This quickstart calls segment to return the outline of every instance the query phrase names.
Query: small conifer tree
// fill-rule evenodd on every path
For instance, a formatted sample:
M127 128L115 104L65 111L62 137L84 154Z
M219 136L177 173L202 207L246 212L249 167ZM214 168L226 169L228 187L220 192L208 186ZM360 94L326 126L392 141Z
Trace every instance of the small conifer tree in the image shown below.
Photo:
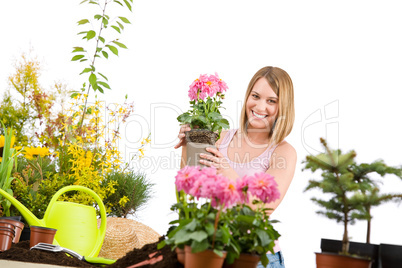
M321 137L320 141L326 152L313 156L307 156L304 162L305 166L303 170L307 169L313 172L321 169L321 180L310 180L305 190L317 189L330 196L329 200L314 198L310 199L324 209L316 212L344 224L344 232L342 242L342 253L346 254L349 248L348 225L354 224L356 220L367 220L367 235L366 242L370 243L371 221L372 217L371 212L371 208L389 201L402 201L402 194L395 193L391 194L382 194L379 190L378 183L367 175L375 173L383 177L388 174L392 174L402 178L402 168L388 166L381 160L377 160L370 164L364 163L360 164L356 164L355 159L356 154L353 150L344 154L339 150L331 150L328 146L325 140Z
M355 195L359 189L359 185L354 179L353 174L348 169L349 166L354 163L354 159L357 154L353 151L344 154L339 150L331 150L328 146L325 140L321 138L321 143L325 149L325 153L322 153L315 156L307 156L305 162L305 169L309 169L313 172L320 170L322 171L321 180L310 180L308 185L305 190L318 189L332 197L327 200L312 197L312 201L325 209L317 212L318 214L322 214L330 219L334 219L338 222L343 222L344 228L344 232L342 242L342 253L347 253L349 248L348 227L349 224L353 224L355 219L351 216L353 212L362 208L362 205L356 200Z

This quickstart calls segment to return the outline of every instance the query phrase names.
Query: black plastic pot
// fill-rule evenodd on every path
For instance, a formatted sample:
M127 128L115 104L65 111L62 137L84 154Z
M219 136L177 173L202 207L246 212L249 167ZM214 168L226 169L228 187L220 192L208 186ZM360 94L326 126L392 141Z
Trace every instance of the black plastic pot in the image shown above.
M28 241L30 240L30 236L31 230L30 232L30 227L26 226L25 226L22 231L21 233L20 240L21 241Z
M349 254L355 254L362 257L369 257L372 261L372 268L380 268L379 263L379 246L380 245L355 242L350 242L349 249ZM325 239L321 239L321 248L322 252L333 253L338 253L342 251L342 241L338 240Z
M0 217L0 219L7 219L21 221L21 218L23 217L19 216L12 216L8 217Z
M384 244L380 244L379 247L379 261L381 264L381 268L389 268L402 267L402 246L398 245Z

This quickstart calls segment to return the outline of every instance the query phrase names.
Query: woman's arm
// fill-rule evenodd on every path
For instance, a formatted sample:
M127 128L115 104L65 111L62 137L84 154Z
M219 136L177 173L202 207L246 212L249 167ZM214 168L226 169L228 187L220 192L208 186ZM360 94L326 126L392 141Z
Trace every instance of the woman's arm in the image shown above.
M271 208L269 214L271 214L279 205L282 201L292 181L294 175L297 159L297 155L295 150L290 144L286 142L282 142L276 149L271 157L270 162L270 166L267 173L274 177L278 185L278 189L280 192L280 198L273 202L266 205L267 208Z

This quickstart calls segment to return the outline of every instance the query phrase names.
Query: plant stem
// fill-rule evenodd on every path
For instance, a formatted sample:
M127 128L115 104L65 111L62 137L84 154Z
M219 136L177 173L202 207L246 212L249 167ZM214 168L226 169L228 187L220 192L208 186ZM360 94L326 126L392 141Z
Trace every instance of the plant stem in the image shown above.
M219 220L220 214L223 208L223 206L222 204L215 218L214 229L214 231L212 243L212 249L214 249L216 234Z
M91 84L89 83L87 92L87 96L86 96L83 110L82 117L79 125L81 131L86 111L87 103L88 98L91 87ZM95 52L93 57L91 66L94 66L96 57L98 52L98 46L102 30L103 30L103 23L101 23L99 33L96 42ZM102 11L102 16L106 15L105 14L106 7L108 2L106 0ZM91 74L93 74L93 71L91 71Z
M369 217L369 219L367 221L367 228L366 243L368 243L369 245L370 241L371 225L371 217ZM370 207L366 208L367 210L368 215L370 215Z

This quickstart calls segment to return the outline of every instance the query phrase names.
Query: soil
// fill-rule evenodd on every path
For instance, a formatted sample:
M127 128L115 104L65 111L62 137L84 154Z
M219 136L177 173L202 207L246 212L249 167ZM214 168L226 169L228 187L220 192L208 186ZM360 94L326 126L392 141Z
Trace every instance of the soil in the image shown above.
M187 141L198 143L203 143L208 144L215 145L215 144L217 137L217 133L212 132L208 130L200 129L193 129L193 130L186 132L186 137Z
M46 264L66 266L79 267L96 267L92 265L69 256L64 253L60 252L51 252L39 250L30 250L29 241L22 241L16 244L12 244L12 247L8 250L0 253L0 259L15 261L27 262L34 263L42 263Z
M126 268L145 261L151 261L150 264L144 264L140 266L136 266L134 267L149 268L184 268L177 260L177 254L167 246L159 250L157 248L157 244L164 239L162 235L159 241L154 243L145 245L140 249L135 249L129 252L123 257L118 259L115 264L103 266L110 268ZM15 261L56 265L75 267L98 267L69 256L61 252L53 252L38 250L29 250L29 241L22 241L13 245L10 249L4 252L0 252L0 259Z

